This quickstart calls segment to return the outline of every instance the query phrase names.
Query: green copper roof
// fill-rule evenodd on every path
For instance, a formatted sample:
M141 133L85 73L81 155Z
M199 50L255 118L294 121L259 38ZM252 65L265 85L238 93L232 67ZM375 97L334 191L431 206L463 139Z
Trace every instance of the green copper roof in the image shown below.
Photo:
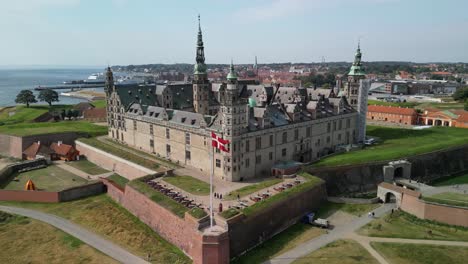
M360 50L360 44L358 44L358 47L355 55L355 59L352 65L348 74L350 76L361 76L365 75L365 72L361 62L362 54Z
M237 80L238 78L237 74L236 74L232 60L231 59L230 71L228 75L227 74L227 79L233 81Z
M248 99L248 104L250 108L256 107L257 103L256 103L255 99L251 98Z
M198 75L205 74L206 74L207 68L205 63L204 46L202 36L202 32L200 22L200 16L198 16L198 20L199 26L197 39L196 58L196 63L194 67L194 74Z

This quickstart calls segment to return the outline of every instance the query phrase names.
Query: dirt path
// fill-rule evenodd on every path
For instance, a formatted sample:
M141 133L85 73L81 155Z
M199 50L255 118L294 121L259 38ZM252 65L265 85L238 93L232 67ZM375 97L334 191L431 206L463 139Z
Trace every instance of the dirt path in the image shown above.
M56 216L33 210L6 206L0 206L0 210L10 213L29 217L49 224L79 239L89 245L120 262L129 264L148 263L141 258L129 252L117 245L87 230L82 227L62 218Z

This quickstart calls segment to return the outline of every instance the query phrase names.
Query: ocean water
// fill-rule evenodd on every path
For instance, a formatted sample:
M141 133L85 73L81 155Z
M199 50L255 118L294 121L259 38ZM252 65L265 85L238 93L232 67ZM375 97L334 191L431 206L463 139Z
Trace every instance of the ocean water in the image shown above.
M31 90L40 85L61 85L64 81L77 80L83 80L93 73L103 72L105 70L101 68L89 68L87 69L0 69L0 107L14 105L16 96L20 91L26 89ZM58 104L74 104L83 101L83 99L79 99L62 96L59 96L59 100ZM59 93L68 91L69 90L55 90ZM102 88L93 88L96 90L102 90ZM37 97L38 92L34 91ZM42 104L46 102L38 102Z

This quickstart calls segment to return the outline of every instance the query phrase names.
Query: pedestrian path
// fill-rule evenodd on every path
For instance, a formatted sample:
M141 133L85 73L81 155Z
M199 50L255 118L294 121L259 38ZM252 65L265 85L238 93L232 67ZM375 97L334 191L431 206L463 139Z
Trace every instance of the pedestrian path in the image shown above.
M93 247L107 255L122 263L135 264L149 263L141 258L131 253L117 245L103 238L98 235L87 230L82 227L67 220L54 215L49 214L29 209L6 206L0 206L0 210L8 213L20 215L35 219L49 224L77 238L87 244Z
M54 162L56 166L73 174L83 178L87 180L97 180L100 178L105 178L110 176L114 174L114 172L107 172L102 174L96 175L92 175L84 172L74 167L69 165L64 162Z

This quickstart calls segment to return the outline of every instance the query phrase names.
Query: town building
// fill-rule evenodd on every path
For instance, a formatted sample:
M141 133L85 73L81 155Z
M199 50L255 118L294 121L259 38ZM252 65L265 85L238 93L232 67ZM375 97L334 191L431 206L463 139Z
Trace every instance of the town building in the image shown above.
M367 113L367 120L372 121L376 121L387 122L397 124L412 125L416 125L418 121L418 114L416 110L412 108L407 108L388 106L373 105L369 105Z
M457 127L462 128L468 128L468 111L462 110L451 110L429 109L425 109L423 113L420 117L420 123L424 125L437 126Z
M352 89L350 96L335 96L334 92L318 89L298 87L285 87L278 84L271 85L261 84L257 81L239 79L232 61L226 80L218 83L212 82L208 79L201 28L199 23L196 50L196 61L192 82L170 82L164 85L115 85L112 70L108 68L106 74L107 117L110 137L130 146L196 169L209 173L213 164L215 177L229 181L240 181L256 177L268 176L275 164L288 161L309 162L333 152L337 146L356 143L362 139L362 121L365 129L365 112L363 120L359 120L359 105L365 104L367 108L367 91L359 93L359 89L368 83L363 73L359 48L351 72L348 89ZM211 131L230 141L229 152L212 151L211 143ZM351 98L358 111L348 103ZM209 158L210 154L214 156L212 165Z

